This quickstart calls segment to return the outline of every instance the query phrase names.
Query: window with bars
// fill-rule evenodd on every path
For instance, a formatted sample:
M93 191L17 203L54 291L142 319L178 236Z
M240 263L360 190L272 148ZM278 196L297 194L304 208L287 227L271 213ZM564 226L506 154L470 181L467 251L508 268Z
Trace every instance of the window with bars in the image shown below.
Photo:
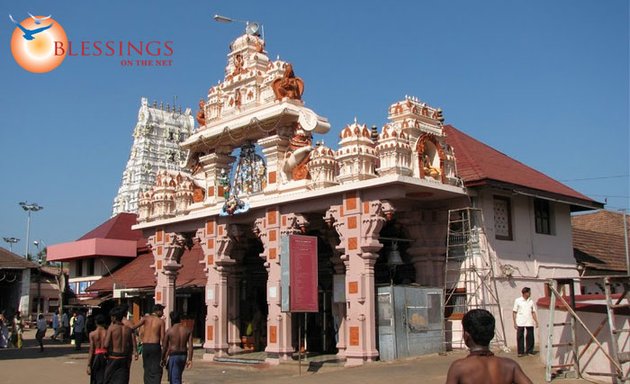
M534 199L535 230L537 232L535 233L552 235L552 214L550 205L548 200L538 199Z
M500 196L494 196L494 220L495 238L499 240L513 240L512 228L511 221L512 223L511 212L511 202L508 197Z

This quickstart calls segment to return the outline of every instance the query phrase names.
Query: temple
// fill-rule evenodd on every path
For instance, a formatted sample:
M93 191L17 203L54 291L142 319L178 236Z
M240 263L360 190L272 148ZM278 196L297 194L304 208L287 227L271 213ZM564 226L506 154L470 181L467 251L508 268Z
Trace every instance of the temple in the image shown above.
M179 148L179 143L185 140L191 135L194 125L194 121L189 108L182 112L182 108L155 102L150 106L146 98L142 98L137 121L133 133L133 142L131 150L117 195L114 200L112 217L120 213L138 213L138 198L141 191L151 188L154 184L157 172L165 169L178 171L184 168L179 164L185 157L185 152Z
M283 238L297 234L317 238L319 312L307 314L309 351L334 352L350 366L379 359L377 301L377 287L400 284L443 288L448 212L452 209L479 206L489 219L489 227L508 231L505 220L521 223L524 219L507 217L526 212L534 198L552 202L557 225L568 221L570 211L595 207L599 204L539 173L542 185L520 180L525 192L515 197L511 175L482 173L488 169L474 165L486 154L489 161L501 161L527 177L527 167L488 148L450 126L445 126L442 110L410 96L384 107L389 121L379 129L354 120L340 130L337 150L316 142L318 136L332 129L327 119L303 105L305 82L290 63L269 58L260 35L244 34L231 43L223 80L209 89L195 117L200 127L179 145L186 154L184 170L164 168L158 172L154 185L139 195L137 228L143 231L153 254L153 268L156 278L155 301L166 306L166 313L176 307L176 286L185 253L201 247L206 275L204 345L207 359L239 352L249 323L262 311L263 325L258 342L271 363L290 359L298 348L297 315L283 310L282 259L287 257ZM549 240L541 247L557 254L556 263L572 262L572 250L564 230L558 230L558 240ZM522 237L506 247L491 229L486 233L493 251L520 248ZM501 212L493 209L493 198L502 194L511 199ZM402 257L395 270L388 263L388 258L397 251ZM479 146L479 151L470 153L452 143ZM458 153L466 153L460 170Z

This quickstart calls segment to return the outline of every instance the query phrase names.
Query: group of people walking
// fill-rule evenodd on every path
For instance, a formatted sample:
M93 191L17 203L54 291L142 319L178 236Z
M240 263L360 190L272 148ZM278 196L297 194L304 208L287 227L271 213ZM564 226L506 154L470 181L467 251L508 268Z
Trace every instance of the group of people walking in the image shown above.
M106 383L111 384L128 383L132 360L137 360L139 355L138 346L141 345L145 384L159 384L162 378L163 368L167 368L169 383L176 384L182 382L182 375L185 367L191 368L193 351L192 338L192 331L182 325L180 315L176 312L170 312L171 326L166 332L163 316L163 306L156 303L151 314L144 316L136 325L126 318L128 307L124 305L113 308L110 312L111 324L106 328L106 318L102 315L97 315L95 319L97 328L89 334L89 354L87 372L90 377L90 382L94 384ZM142 344L137 342L136 331L142 328Z
M58 313L53 313L50 324L53 329L52 340L59 340L66 341L71 338L75 345L75 350L80 350L85 333L87 329L85 316L81 310L73 311L72 317L69 317L67 312L60 309ZM11 346L20 349L23 347L23 335L25 327L25 322L22 317L20 311L14 312L5 310L0 313L0 348L7 348ZM44 352L44 338L49 327L49 323L43 314L38 314L34 324L36 328L36 338L40 352Z
M24 322L20 312L11 313L5 310L5 311L0 312L0 348L8 348L11 346L21 349L23 345L23 340Z

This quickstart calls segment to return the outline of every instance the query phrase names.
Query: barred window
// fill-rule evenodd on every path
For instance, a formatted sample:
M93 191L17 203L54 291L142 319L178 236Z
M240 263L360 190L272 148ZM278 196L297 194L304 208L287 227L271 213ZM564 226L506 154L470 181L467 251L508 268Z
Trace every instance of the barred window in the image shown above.
M535 228L536 233L543 234L552 234L552 227L551 218L552 218L550 205L548 200L538 199L534 199Z
M511 220L512 222L511 213L511 202L509 198L500 196L494 196L494 216L495 238L499 240L513 240Z

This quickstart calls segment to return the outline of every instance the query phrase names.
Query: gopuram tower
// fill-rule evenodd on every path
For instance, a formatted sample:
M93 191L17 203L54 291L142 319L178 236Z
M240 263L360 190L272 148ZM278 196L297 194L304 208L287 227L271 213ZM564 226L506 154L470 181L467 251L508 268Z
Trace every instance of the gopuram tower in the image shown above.
M185 140L192 134L194 123L189 107L183 113L181 107L171 106L155 102L149 106L147 98L142 98L137 121L133 135L134 139L129 157L116 198L114 200L112 217L121 212L138 213L139 193L154 186L158 170L171 170L178 171L182 169L180 164L185 158L186 152L180 149L179 144Z

